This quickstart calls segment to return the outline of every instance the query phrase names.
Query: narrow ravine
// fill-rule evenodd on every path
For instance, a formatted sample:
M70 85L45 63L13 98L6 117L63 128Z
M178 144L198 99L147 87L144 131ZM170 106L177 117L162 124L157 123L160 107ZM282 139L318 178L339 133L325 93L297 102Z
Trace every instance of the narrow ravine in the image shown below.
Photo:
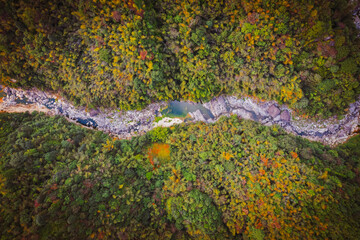
M120 111L107 109L103 110L96 110L92 109L88 111L83 107L76 108L67 101L54 95L36 89L28 90L14 89L6 87L2 89L6 95L0 103L0 111L14 112L31 111L40 111L64 116L70 120L75 121L85 126L94 128L111 134L120 138L128 138L145 133L158 126L168 127L174 124L179 124L183 122L185 118L176 118L176 114L184 116L188 114L191 115L185 120L191 122L202 121L208 123L216 122L222 116L229 116L233 113L242 118L253 120L267 126L277 124L283 128L288 132L314 141L318 141L328 145L334 145L345 142L349 137L355 134L359 128L360 99L354 103L350 104L347 114L340 120L333 117L324 121L315 122L311 120L295 117L291 110L285 106L281 106L274 101L258 102L250 98L238 98L231 96L221 96L203 104L188 102L182 102L174 101L169 103L163 102L151 104L141 111L134 110L130 111ZM175 117L162 117L165 112L171 112L175 113ZM161 110L167 107L166 111ZM155 121L156 116L158 121Z

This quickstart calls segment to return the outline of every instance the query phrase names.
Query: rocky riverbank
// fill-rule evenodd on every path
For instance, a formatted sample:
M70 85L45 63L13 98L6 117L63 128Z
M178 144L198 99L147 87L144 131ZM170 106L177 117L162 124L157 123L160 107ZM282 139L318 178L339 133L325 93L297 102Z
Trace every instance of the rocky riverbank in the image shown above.
M354 103L350 104L348 113L340 120L338 120L334 117L320 122L316 122L311 120L295 117L292 111L285 106L279 106L275 101L261 102L257 102L249 98L240 99L230 96L225 96L214 99L203 105L211 111L216 118L214 119L207 120L207 122L213 122L223 115L235 114L245 119L257 121L267 126L277 124L283 128L288 132L308 139L314 141L318 141L328 145L335 145L344 142L359 129L359 125L360 99ZM192 114L195 120L204 121L204 120L198 111Z
M340 120L333 118L320 122L316 122L295 117L290 109L285 106L279 106L275 101L262 102L258 102L250 98L239 99L232 96L221 96L201 105L211 112L212 117L205 116L200 110L189 112L193 122L198 121L202 121L208 123L212 123L218 120L222 116L227 116L235 114L242 118L257 121L267 126L277 124L290 133L301 136L314 141L319 141L325 144L334 145L345 141L358 130L359 126L360 98L357 102L350 105L348 113ZM164 118L155 123L155 117L161 116L161 109L165 107L169 103L163 102L151 104L146 108L140 111L135 110L131 111L120 111L107 109L103 110L88 110L83 107L77 108L65 100L52 94L47 93L36 89L28 90L14 89L5 87L3 90L6 95L0 105L0 111L4 111L11 106L22 105L34 106L34 110L45 107L49 113L61 115L86 126L95 128L114 135L120 138L128 138L133 136L142 134L158 126L168 127L174 124L178 124L184 122L180 119L176 118Z

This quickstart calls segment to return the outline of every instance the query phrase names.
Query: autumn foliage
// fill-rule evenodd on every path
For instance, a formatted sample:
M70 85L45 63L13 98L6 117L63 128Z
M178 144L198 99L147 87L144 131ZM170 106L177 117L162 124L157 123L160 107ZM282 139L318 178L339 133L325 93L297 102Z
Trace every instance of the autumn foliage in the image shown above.
M348 104L354 101L359 93L359 43L350 11L355 7L353 1L284 0L280 1L214 0L197 1L189 0L168 0L160 1L144 0L42 1L9 1L1 0L0 39L0 83L11 86L26 87L35 86L60 92L75 103L91 107L102 106L130 109L141 108L154 101L174 99L205 101L220 94L247 95L288 104L302 113L324 116L342 113Z
M276 126L264 127L254 122L239 120L235 115L230 118L223 118L214 124L200 123L174 126L164 134L161 128L130 140L113 139L104 133L79 127L58 116L50 117L38 113L12 114L2 113L0 120L0 236L6 239L189 239L358 239L360 228L358 218L360 211L359 200L359 135L334 149L289 135Z
M159 165L160 163L160 161L165 161L170 159L170 145L161 143L154 143L147 151L149 161L155 168L155 165ZM155 164L155 160L157 163L159 164Z

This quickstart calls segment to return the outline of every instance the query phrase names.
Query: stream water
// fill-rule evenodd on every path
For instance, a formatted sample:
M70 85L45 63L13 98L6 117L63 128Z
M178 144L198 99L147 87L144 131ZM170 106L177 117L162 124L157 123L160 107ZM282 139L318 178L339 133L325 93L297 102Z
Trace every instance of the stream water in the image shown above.
M332 145L344 142L350 136L354 134L359 127L360 98L355 102L349 105L349 112L340 120L332 119L319 122L309 120L295 119L291 119L291 110L284 106L280 106L273 102L258 102L248 98L238 98L230 96L220 96L204 104L188 102L173 101L166 103L164 102L151 104L147 108L140 111L136 110L126 111L119 113L112 110L89 112L83 109L78 109L64 99L57 100L55 96L48 93L42 92L36 89L28 90L5 88L1 95L4 97L0 103L0 110L5 109L10 106L25 104L35 104L39 107L45 107L54 114L60 114L83 125L111 133L121 138L129 138L147 132L157 126L156 117L160 117L159 112L165 117L173 117L178 118L175 123L201 121L209 123L213 123L222 116L227 116L234 114L241 118L257 121L267 126L276 124L282 127L288 132L307 138L314 141L320 141L327 144ZM159 125L162 126L171 126L167 121ZM32 109L27 107L26 111ZM3 96L5 92L7 96Z
M34 102L27 100L29 99L25 97L21 99L18 99L20 98L15 99L15 102L18 104L31 104Z
M89 118L85 119L79 118L78 117L76 121L81 124L86 126L96 128L98 125L93 119Z
M49 109L54 109L55 107L55 102L56 102L55 98L50 98L47 100L49 101L44 104L46 108L47 107ZM58 110L61 112L61 109Z
M202 104L192 103L183 102L175 101L171 101L168 105L161 113L166 116L172 117L176 117L185 118L188 114L189 113L194 112L198 110L204 115L205 119L212 119L216 118L214 116L209 109L205 108ZM98 125L94 119L90 118L85 119L79 118L77 118L76 121L81 124L87 126L96 128ZM51 98L45 105L48 109L53 109L54 107L55 99ZM59 111L62 112L60 107Z
M202 113L206 120L207 119L211 119L215 118L214 116L209 109L205 108L202 104L196 103L192 103L175 101L171 101L167 107L161 113L166 116L173 117L186 117L187 114L198 110Z

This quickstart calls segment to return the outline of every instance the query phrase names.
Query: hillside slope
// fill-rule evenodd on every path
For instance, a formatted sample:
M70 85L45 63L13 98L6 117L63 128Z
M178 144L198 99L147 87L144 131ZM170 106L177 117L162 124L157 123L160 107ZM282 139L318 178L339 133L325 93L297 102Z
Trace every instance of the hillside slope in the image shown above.
M14 1L0 0L0 83L10 86L27 88L32 86L59 91L69 99L78 104L89 106L119 107L123 109L142 108L154 101L173 99L206 101L222 93L245 96L249 95L288 104L299 111L312 115L326 116L343 113L347 107L360 93L359 81L360 49L358 34L352 18L355 1L338 0L334 1L321 0L253 1L223 0L219 1L207 0L200 1L176 0L157 1L153 0L121 0L105 1L101 0L69 1L58 0Z
M34 113L30 114L0 114L0 192L1 196L0 213L0 234L3 239L201 239L320 239L358 239L359 233L360 200L359 174L360 154L359 149L360 135L334 149L286 134L275 126L265 127L250 121L240 120L235 117L225 118L214 124L197 123L166 128L158 128L143 136L127 140L112 139L102 132L85 129L70 123L58 116L54 117Z

